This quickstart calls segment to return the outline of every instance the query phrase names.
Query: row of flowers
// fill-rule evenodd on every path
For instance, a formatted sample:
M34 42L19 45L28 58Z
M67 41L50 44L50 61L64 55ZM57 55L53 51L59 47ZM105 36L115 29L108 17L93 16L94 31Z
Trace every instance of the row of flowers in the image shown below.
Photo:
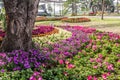
M76 23L83 22L87 22L92 21L88 18L84 18L86 17L80 18L70 18L66 17L58 18L52 18L42 17L38 17L37 16L36 21L57 21L58 20L64 22Z
M92 21L88 18L82 17L84 18L65 18L61 20L64 22L68 22L73 23L86 22Z
M52 26L36 26L37 29L34 29L32 32L32 36L35 37L39 37L49 35L54 34L59 32L60 31Z
M67 17L54 18L49 18L42 16L38 17L36 17L36 21L57 21L58 20L59 21Z

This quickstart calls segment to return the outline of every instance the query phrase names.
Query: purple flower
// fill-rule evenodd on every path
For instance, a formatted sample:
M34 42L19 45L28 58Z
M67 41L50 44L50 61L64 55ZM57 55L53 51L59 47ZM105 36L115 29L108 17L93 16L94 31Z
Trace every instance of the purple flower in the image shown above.
M3 69L1 69L1 72L4 73L6 71Z
M20 70L22 69L20 67L16 67L12 69L15 70L13 71Z

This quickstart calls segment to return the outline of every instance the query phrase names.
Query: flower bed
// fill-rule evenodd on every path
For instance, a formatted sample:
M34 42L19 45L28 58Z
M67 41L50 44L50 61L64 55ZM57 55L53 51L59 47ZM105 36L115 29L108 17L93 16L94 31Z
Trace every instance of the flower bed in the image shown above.
M62 17L58 18L60 17L56 18L52 18L42 17L36 17L36 21L59 21L67 17Z
M33 37L33 41L39 45L39 46L43 46L46 45L44 46L48 45L50 45L45 43L49 43L47 42L52 43L57 42L61 40L66 39L72 36L72 33L66 30L64 30L60 28L55 27L55 29L59 30L59 32L58 33L54 33L50 35L38 37Z
M0 73L0 77L5 80L21 80L43 80L54 80L58 79L67 80L113 80L120 80L120 35L108 32L100 32L93 28L78 26L59 26L59 27L67 30L68 31L72 32L72 36L70 36L62 40L52 43L51 42L53 41L49 41L49 37L44 44L45 46L40 47L40 52L34 50L27 52L24 51L16 52L20 50L18 50L8 54L11 54L12 60L9 55L7 58L7 61L13 61L12 65L7 64L11 66L2 66L0 67L1 71ZM13 68L14 67L19 65L23 65L19 67L24 68L24 69L19 71L8 71L8 69L15 69ZM39 37L34 37L34 41L40 44L44 39L39 42ZM35 67L34 64L40 65L39 69ZM5 57L5 56L2 52L0 59ZM54 40L56 36L52 36L51 38L53 38L50 40ZM1 62L0 66L1 65L6 64L0 60ZM29 63L31 63L30 66L31 68L28 67ZM29 69L26 69L26 64ZM21 64L16 64L19 62ZM46 61L50 61L51 62L46 62ZM17 66L17 69L18 70L19 68ZM59 31L61 31L58 27ZM41 64L36 64L39 63Z
M42 16L40 17L36 17L36 21L46 21L48 19L46 17Z
M85 17L81 18L65 18L61 20L64 22L76 23L83 22L87 22L92 21L88 18L83 18Z
M59 30L53 27L49 26L38 26L34 27L37 28L33 30L32 33L32 37L39 37L49 35L54 34L59 32ZM1 42L4 36L5 36L5 32L1 31L0 32L0 40Z
M35 26L38 28L32 31L32 36L35 37L39 37L49 35L54 34L59 32L59 30L53 27L49 26Z
M91 12L90 11L89 16L96 16L97 13Z

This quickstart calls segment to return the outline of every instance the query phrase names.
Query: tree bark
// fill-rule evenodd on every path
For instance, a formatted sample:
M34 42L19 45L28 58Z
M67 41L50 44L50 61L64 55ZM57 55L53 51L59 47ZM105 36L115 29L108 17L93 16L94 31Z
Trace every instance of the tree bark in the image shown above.
M72 16L76 16L77 14L77 7L76 2L72 2Z
M104 0L102 0L102 14L101 18L103 21L104 15Z
M22 50L26 50L26 51L32 48L32 30L34 26L36 14L37 14L38 8L39 0L3 0L6 12L7 17L6 21L7 19L7 24L6 35L2 43L0 48L2 51L3 52L11 52L12 50L16 50L20 49Z

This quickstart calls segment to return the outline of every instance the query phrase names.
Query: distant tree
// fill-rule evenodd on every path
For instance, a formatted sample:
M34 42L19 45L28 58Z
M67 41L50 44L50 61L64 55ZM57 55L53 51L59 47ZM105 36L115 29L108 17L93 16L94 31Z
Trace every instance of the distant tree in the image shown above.
M77 7L76 3L80 2L78 1L80 0L67 0L65 4L68 8L68 5L71 5L72 10L72 14L73 16L77 15Z

